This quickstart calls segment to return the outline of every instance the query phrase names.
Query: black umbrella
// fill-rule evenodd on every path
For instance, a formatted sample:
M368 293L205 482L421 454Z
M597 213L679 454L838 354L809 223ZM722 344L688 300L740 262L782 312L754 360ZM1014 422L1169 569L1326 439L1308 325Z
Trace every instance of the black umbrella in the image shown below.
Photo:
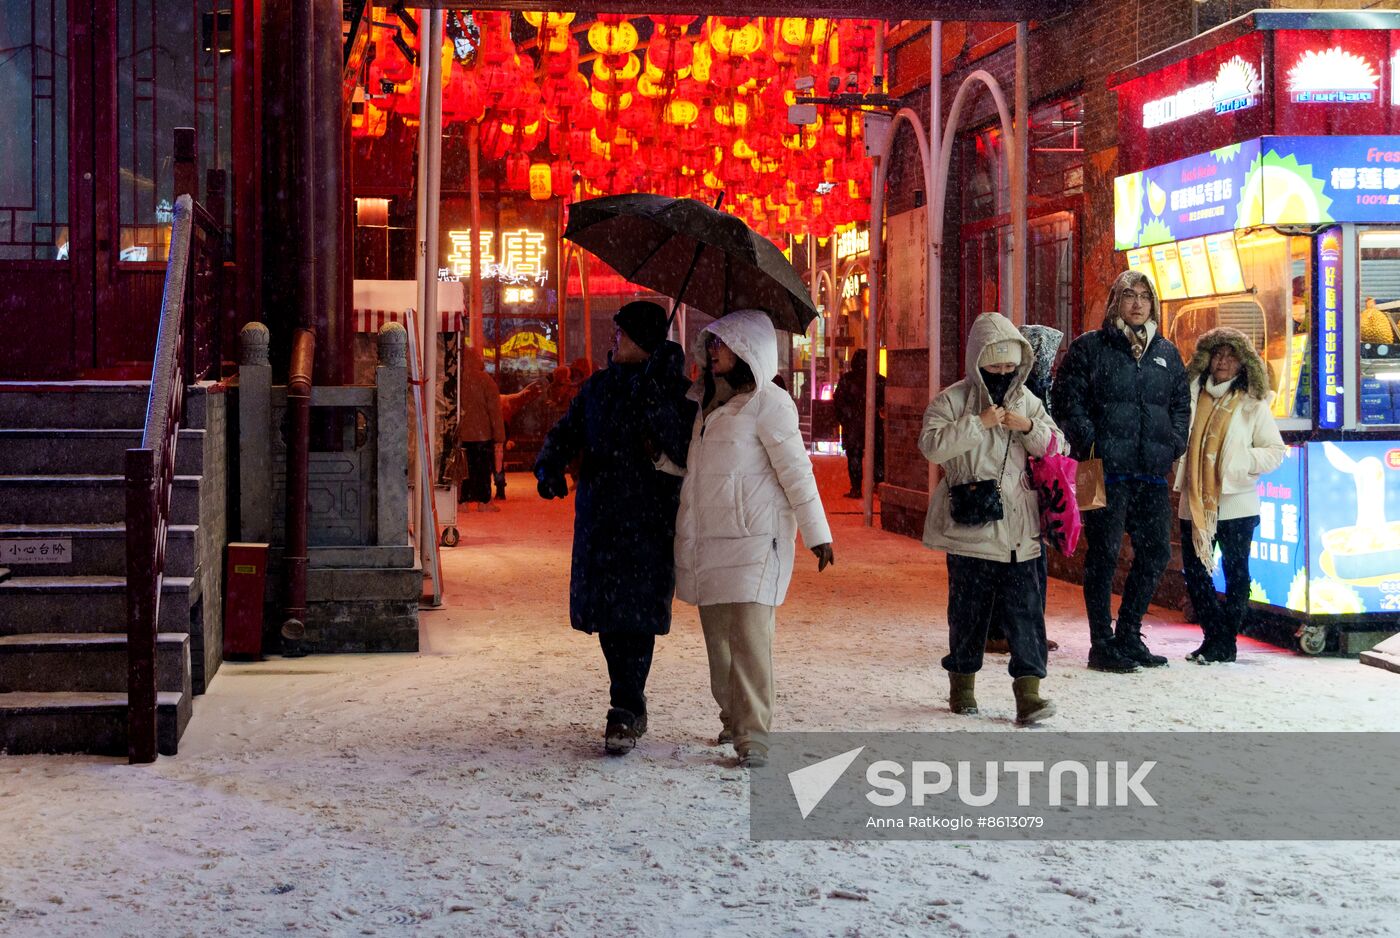
M741 219L693 199L639 193L590 199L572 205L565 237L599 257L625 278L716 317L742 308L767 311L776 328L801 334L817 315L806 286L779 249L771 242L751 230Z

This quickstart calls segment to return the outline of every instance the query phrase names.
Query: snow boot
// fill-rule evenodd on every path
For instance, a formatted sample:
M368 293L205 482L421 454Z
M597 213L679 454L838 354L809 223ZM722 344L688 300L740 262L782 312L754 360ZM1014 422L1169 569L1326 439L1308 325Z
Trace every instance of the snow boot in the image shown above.
M738 764L741 768L750 769L765 767L768 762L767 750L758 746L752 746L739 753Z
M734 744L734 734L732 728L726 723L722 723L722 727L715 744L719 746L730 745Z
M1013 690L1016 701L1017 713L1015 721L1017 725L1029 725L1037 723L1054 715L1055 709L1054 703L1041 697L1039 693L1040 677L1024 676L1013 679Z
M1167 657L1152 653L1143 640L1141 634L1141 624L1132 625L1124 623L1120 620L1116 626L1114 643L1121 654L1143 667L1151 668L1168 666Z
M1218 636L1212 636L1213 641L1208 640L1196 660L1200 664L1204 664L1235 662L1237 658L1237 649L1236 636L1227 632Z
M638 718L630 711L619 708L613 708L608 711L605 732L605 750L610 754L621 755L631 751L635 747L639 734L637 728Z
M1208 629L1203 629L1203 636L1201 644L1195 649L1185 656L1185 660L1191 661L1199 663L1202 655L1211 648L1212 644Z
M978 714L978 706L974 695L975 673L963 674L949 671L948 675L950 684L949 699L950 711L955 714L972 715Z
M1089 669L1111 673L1131 673L1139 670L1138 662L1122 654L1113 643L1092 646L1089 653L1087 665Z

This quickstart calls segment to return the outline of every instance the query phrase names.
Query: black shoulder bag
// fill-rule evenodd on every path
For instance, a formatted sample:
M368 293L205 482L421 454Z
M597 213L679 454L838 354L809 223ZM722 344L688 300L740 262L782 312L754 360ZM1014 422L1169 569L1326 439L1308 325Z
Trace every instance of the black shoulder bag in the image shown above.
M950 515L955 523L972 526L980 526L1002 519L1004 515L1001 493L1000 478L1004 473L1011 443L1011 431L1008 430L1008 442L998 479L974 481L950 487Z

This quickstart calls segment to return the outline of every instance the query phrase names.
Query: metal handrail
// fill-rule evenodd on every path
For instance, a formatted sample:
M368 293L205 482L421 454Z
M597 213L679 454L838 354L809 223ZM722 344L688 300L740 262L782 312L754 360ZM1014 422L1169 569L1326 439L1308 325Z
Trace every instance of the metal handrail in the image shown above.
M218 299L222 236L217 223L186 193L177 199L141 447L125 451L126 593L128 670L128 756L131 763L150 763L157 756L157 699L156 644L164 570L165 550L175 472L177 443L187 382L201 380L220 360Z

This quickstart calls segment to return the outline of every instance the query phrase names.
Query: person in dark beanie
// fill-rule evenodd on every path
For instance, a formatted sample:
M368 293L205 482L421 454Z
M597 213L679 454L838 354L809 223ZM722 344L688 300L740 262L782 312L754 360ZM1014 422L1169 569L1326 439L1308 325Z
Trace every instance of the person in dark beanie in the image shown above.
M841 427L842 445L846 456L850 489L845 497L862 498L865 430L867 366L868 358L866 350L862 349L853 353L849 371L842 375L833 394L834 409ZM882 415L884 406L886 378L877 374L876 387L875 483L883 482L884 470L884 423Z
M1167 478L1174 461L1186 452L1190 407L1186 370L1175 347L1161 334L1158 299L1150 279L1131 269L1118 276L1111 289L1102 326L1075 339L1061 365L1054 389L1054 416L1068 438L1074 459L1102 459L1106 486L1107 506L1083 513L1087 549L1083 586L1091 643L1088 665L1091 669L1120 673L1166 665L1166 658L1152 653L1141 638L1142 619L1170 557L1170 499ZM1111 613L1112 585L1125 530L1133 546L1133 559L1114 626Z
M626 754L647 730L646 682L652 665L655 637L669 632L675 580L673 546L681 480L656 470L654 460L662 454L683 467L696 406L685 398L690 385L683 375L684 354L678 344L667 340L667 313L656 303L641 301L626 304L614 317L616 328L608 367L585 380L562 417L548 433L533 469L542 498L567 497L566 468L577 458L579 462L569 599L572 628L598 635L610 676L610 707L606 716L605 747L610 754Z
M925 410L918 446L925 457L943 468L943 476L932 496L925 523L923 545L947 553L949 652L940 662L949 675L949 710L959 714L976 714L975 675L982 667L990 613L996 608L1009 643L1017 725L1038 723L1054 714L1054 704L1040 696L1040 682L1046 675L1047 652L1043 604L1037 561L1042 552L1037 495L1022 483L1029 457L1042 457L1058 448L1056 426L1037 398L1024 390L1024 382L1032 367L1031 347L1008 319L996 312L984 312L975 319L966 341L966 377L942 391ZM965 485L995 481L999 489L992 507L970 495Z
M1265 365L1244 332L1222 326L1200 336L1189 368L1192 415L1187 454L1178 466L1176 488L1181 493L1179 512L1184 579L1203 632L1203 643L1186 657L1203 665L1236 660L1236 638L1244 617L1250 588L1249 557L1253 533L1259 523L1260 501L1257 489L1258 478L1281 466L1287 451L1270 409L1272 395ZM1215 547L1219 545L1225 580L1225 603L1219 603L1211 574L1216 564Z

